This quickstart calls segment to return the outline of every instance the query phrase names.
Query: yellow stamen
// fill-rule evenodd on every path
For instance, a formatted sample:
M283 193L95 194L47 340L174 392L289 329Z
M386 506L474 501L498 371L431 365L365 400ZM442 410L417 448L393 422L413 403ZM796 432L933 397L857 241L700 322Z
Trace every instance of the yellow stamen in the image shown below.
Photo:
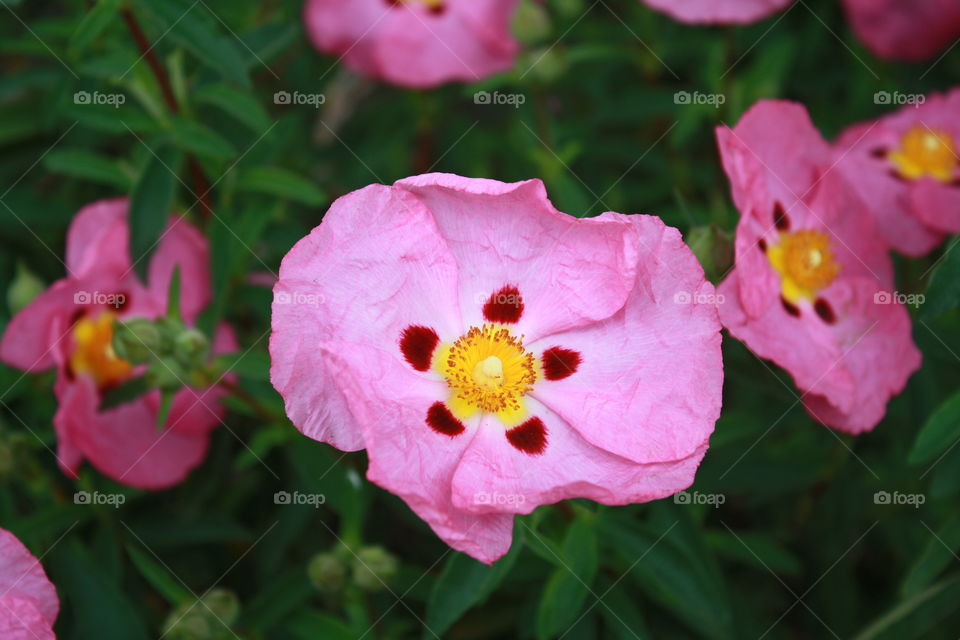
M955 178L960 159L953 139L949 133L941 130L932 130L923 125L917 125L909 130L902 138L900 148L889 153L889 158L902 177L909 179L917 179L927 176L943 182L952 182Z
M767 254L769 261L780 277L782 294L790 303L795 303L802 299L813 300L822 289L830 285L839 273L841 266L835 260L828 236L823 232L811 230L804 230L790 233L782 233L778 244L769 248Z
M95 318L83 317L74 325L72 332L74 347L69 359L69 366L74 375L90 375L99 387L107 386L121 381L130 375L132 367L129 362L118 357L112 348L113 324L113 314L105 311Z

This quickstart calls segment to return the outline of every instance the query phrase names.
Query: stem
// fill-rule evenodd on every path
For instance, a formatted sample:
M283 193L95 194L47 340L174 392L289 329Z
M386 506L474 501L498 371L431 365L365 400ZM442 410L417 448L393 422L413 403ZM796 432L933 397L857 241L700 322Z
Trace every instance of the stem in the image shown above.
M268 422L276 422L278 417L249 393L233 381L224 378L217 384L230 392L233 396L247 404L258 416Z

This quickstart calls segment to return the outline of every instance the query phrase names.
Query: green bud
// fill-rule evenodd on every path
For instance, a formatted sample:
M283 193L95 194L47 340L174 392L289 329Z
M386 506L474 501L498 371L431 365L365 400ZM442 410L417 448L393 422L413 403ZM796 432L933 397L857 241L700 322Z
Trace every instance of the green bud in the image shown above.
M113 348L118 357L135 364L140 364L148 362L161 352L162 346L162 341L159 329L152 321L142 318L133 318L128 320L115 322L112 342Z
M728 235L716 226L710 225L709 226L695 227L688 232L686 239L688 245L708 275L716 275L724 273L732 264L733 256L733 245Z
M240 603L236 594L232 591L221 588L215 588L203 597L203 602L208 610L223 622L228 625L232 625L236 621L239 616L240 610Z
M45 284L27 268L21 263L17 263L15 276L7 292L7 300L11 313L16 313L25 307L45 289Z
M188 329L183 331L175 338L174 347L174 356L181 365L186 369L194 369L201 366L206 363L209 357L210 346L209 341L203 333L195 329Z
M514 33L520 41L529 44L537 43L547 38L552 33L552 26L549 14L542 4L533 0L522 0L513 16L512 24Z
M528 52L518 67L529 71L530 75L543 82L552 82L561 77L567 69L568 65L565 52L559 47L543 47Z
M145 375L147 384L152 388L157 388L175 390L183 386L187 374L179 362L173 358L168 357L164 357L153 361Z
M551 0L551 5L557 13L559 15L565 18L574 18L583 15L585 8L584 0Z
M334 593L342 589L346 583L347 573L347 567L338 554L330 553L320 553L313 556L308 565L307 570L310 581L317 590L323 593Z
M235 594L229 590L217 588L205 595L200 602L192 601L179 606L169 614L164 624L164 637L170 640L224 640L233 639L237 637L230 628L239 616L240 604Z
M379 591L388 585L397 572L397 559L380 546L362 547L358 552L354 564L354 583L362 589L371 592Z

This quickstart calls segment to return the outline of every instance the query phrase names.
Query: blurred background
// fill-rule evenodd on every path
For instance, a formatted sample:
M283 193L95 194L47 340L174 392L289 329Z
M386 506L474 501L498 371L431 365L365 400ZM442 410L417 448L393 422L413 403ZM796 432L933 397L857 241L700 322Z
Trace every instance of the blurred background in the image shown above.
M674 499L617 509L574 500L518 519L513 550L491 568L450 550L398 498L366 482L364 453L346 454L303 437L290 425L268 379L269 283L288 249L319 222L331 200L358 187L434 170L509 181L541 177L558 209L579 217L612 211L655 214L682 231L714 282L729 269L736 216L716 150L714 127L734 123L757 98L801 100L825 135L892 110L877 93L917 94L948 89L960 74L960 49L923 64L882 63L855 40L837 0L808 0L750 27L684 27L634 0L523 0L513 28L525 47L513 71L471 86L451 85L432 91L405 91L358 77L314 50L303 33L301 0L0 1L0 328L42 288L62 276L65 231L74 212L91 201L143 191L187 215L210 238L216 299L208 320L226 317L237 329L246 355L236 368L242 393L229 399L228 428L216 430L209 459L180 486L157 494L126 489L85 466L77 483L61 474L54 458L52 374L33 376L0 365L0 520L41 558L64 603L56 630L62 640L442 638L805 639L956 639L960 634L960 447L952 448L960 429L959 254L898 261L898 290L927 295L926 305L911 309L924 364L874 432L853 439L812 422L787 374L725 337L725 407L694 488ZM916 434L933 418L943 446L917 451ZM77 491L123 496L122 504L77 504ZM323 496L312 504L285 504L280 492ZM176 173L155 171L155 148Z

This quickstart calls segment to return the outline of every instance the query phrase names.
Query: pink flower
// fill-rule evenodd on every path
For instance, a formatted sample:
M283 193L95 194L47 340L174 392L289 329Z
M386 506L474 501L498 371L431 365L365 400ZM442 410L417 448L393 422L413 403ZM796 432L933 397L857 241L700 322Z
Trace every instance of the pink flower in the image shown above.
M699 24L749 24L767 18L791 4L794 0L642 0L650 7L667 14L680 22Z
M208 251L204 237L190 224L173 218L151 260L146 287L135 277L128 248L127 200L118 198L88 205L77 214L68 231L66 251L67 276L51 286L11 320L0 342L0 360L31 373L56 367L58 373L55 390L60 405L54 419L58 441L58 459L64 471L73 476L84 458L116 481L136 488L159 489L179 483L205 457L210 431L221 423L222 410L217 403L223 390L184 387L175 396L167 428L159 432L156 427L159 390L109 410L98 412L102 392L127 380L134 372L130 363L117 357L112 348L112 320L138 317L153 319L165 313L169 282L175 265L181 270L181 307L186 323L191 324L210 298ZM236 343L230 328L222 326L215 337L213 351L220 353L235 350Z
M511 35L510 20L518 0L350 0L308 0L304 10L308 36L321 52L339 56L352 69L397 85L414 88L427 88L453 81L476 82L487 76L510 69L519 47Z
M960 36L960 4L953 0L911 0L907 2L900 0L844 0L845 8L853 29L861 41L879 58L919 62L928 59L943 51Z
M320 225L285 256L274 292L271 377L294 424L307 435L348 451L367 447L370 480L397 494L451 546L489 564L510 547L514 514L530 513L536 506L578 496L614 505L664 498L690 485L720 411L722 376L719 325L712 287L678 233L655 217L606 213L597 218L577 220L554 209L539 179L513 184L434 173L361 189L336 201Z
M946 95L908 96L915 101L924 100L920 105L912 104L878 120L853 126L841 134L835 146L838 167L868 206L887 242L900 252L913 256L922 256L940 244L945 233L960 233L960 125L960 88ZM887 94L889 99L902 94Z
M40 563L20 541L9 531L0 528L0 637L4 640L55 640L55 635L52 628L59 611L59 600L55 589L48 579Z
M883 417L888 399L901 391L910 375L919 367L920 355L912 342L910 317L893 292L892 262L864 206L838 173L830 170L830 149L814 127L803 106L783 101L762 101L749 110L734 129L718 128L718 139L724 167L731 182L734 201L741 214L736 236L736 267L719 289L725 300L719 310L724 326L760 357L772 360L792 374L808 412L823 423L851 434L871 430Z

